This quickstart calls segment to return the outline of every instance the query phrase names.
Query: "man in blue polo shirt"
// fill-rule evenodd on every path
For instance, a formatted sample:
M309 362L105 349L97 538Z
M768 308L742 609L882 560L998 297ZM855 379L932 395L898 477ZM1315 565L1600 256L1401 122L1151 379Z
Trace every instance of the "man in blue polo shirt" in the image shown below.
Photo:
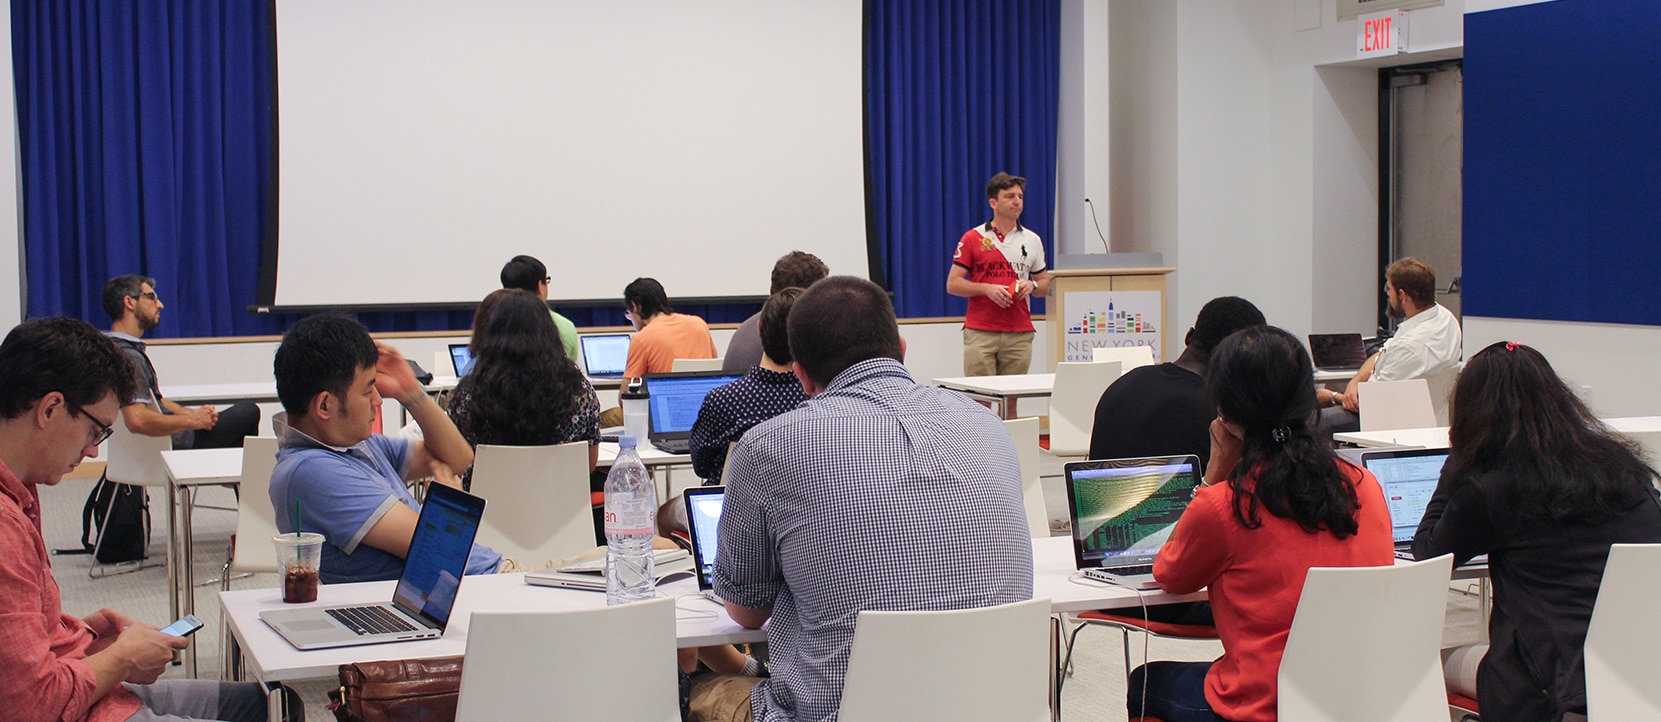
M376 343L360 323L341 314L325 313L302 320L286 333L273 362L279 398L288 414L288 428L282 435L269 492L280 532L293 533L297 508L303 529L325 535L319 578L324 584L395 579L400 576L421 508L404 482L428 477L459 487L455 471L469 467L473 459L471 448L452 422L416 380L408 364L394 348ZM421 428L425 440L412 441L372 434L371 427L384 394L398 400ZM503 560L500 553L475 543L464 571L468 574L495 573Z

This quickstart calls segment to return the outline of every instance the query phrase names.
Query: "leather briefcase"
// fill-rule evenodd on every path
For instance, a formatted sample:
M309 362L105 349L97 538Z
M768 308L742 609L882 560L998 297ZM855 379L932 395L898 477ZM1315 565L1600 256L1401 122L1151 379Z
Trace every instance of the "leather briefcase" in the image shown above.
M461 655L431 659L374 661L340 665L339 670L340 688L330 692L330 708L339 722L451 722L455 719L463 661Z

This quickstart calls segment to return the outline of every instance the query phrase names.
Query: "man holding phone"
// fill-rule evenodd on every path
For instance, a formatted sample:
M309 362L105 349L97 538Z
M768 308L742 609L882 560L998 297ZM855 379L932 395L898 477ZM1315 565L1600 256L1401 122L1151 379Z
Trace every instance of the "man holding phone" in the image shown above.
M157 682L176 651L188 645L187 639L135 621L107 607L81 619L64 613L41 532L38 485L54 485L109 437L123 407L137 390L130 363L107 337L83 321L61 318L31 320L15 327L0 344L0 620L0 699L6 702L5 719L93 721L211 719L233 722L265 720L265 695L258 684L186 679Z

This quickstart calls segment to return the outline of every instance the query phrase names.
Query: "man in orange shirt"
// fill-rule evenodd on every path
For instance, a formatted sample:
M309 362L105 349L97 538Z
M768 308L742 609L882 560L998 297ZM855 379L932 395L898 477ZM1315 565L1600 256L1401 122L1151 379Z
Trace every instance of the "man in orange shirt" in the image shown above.
M625 315L637 331L631 339L624 371L624 386L651 373L672 372L675 359L711 359L716 357L716 349L706 322L699 317L674 312L669 305L665 290L659 282L651 278L637 278L626 287L624 294ZM601 415L601 426L617 426L622 424L621 408L610 408Z

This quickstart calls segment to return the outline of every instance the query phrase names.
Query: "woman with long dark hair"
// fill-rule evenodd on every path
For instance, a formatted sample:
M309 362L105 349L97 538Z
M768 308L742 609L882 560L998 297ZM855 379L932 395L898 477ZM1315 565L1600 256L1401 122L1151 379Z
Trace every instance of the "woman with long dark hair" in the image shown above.
M1225 651L1216 662L1151 662L1133 671L1128 692L1130 717L1151 716L1170 722L1209 721L1259 722L1277 719L1277 671L1308 568L1393 564L1391 525L1381 488L1370 473L1337 457L1326 442L1315 435L1316 397L1309 354L1294 336L1273 326L1255 326L1230 335L1213 352L1208 387L1219 416L1211 425L1211 455L1204 479L1154 563L1154 579L1168 592L1187 593L1208 587L1215 623Z
M1661 543L1661 512L1652 472L1631 442L1602 424L1533 347L1502 341L1489 346L1469 359L1455 386L1450 409L1449 456L1415 537L1413 550L1418 559L1452 552L1456 565L1486 552L1495 589L1486 655L1480 646L1449 651L1449 682L1454 691L1476 696L1484 718L1523 722L1562 719L1565 713L1586 711L1583 648L1587 629L1611 543ZM1457 672L1480 657L1474 681Z
M546 305L534 295L518 289L502 289L489 294L476 312L472 342L473 364L471 372L460 380L448 407L452 419L470 444L527 445L550 445L582 440L590 443L589 467L595 466L599 441L599 404L593 387L566 354Z

